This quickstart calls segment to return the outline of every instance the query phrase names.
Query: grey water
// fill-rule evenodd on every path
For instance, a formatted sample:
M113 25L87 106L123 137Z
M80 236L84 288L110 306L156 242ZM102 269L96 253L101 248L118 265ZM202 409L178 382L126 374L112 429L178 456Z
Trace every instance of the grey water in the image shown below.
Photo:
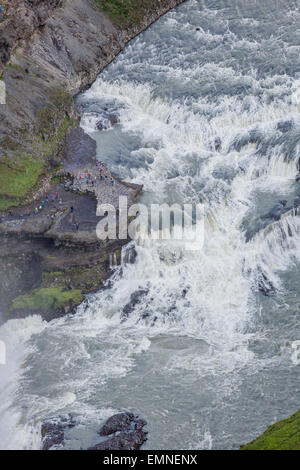
M66 435L66 449L85 448L97 442L97 430L103 420L120 410L132 410L148 421L149 439L144 448L157 449L234 449L256 437L275 421L290 415L300 408L299 368L300 364L300 298L299 294L300 264L300 217L289 212L276 221L262 218L284 199L290 208L299 194L299 183L294 182L299 166L300 106L300 7L298 1L189 0L168 13L133 41L100 75L92 87L77 99L84 111L81 126L97 141L97 156L122 178L144 185L141 202L194 203L205 201L206 213L204 246L198 250L179 249L171 242L139 240L135 243L137 254L135 263L116 267L108 289L90 296L76 314L46 324L38 317L9 322L1 328L1 336L6 337L8 351L14 350L15 360L5 369L7 390L0 390L2 412L0 435L3 447L40 448L40 424L44 418L72 413L79 424ZM137 290L145 291L126 321L121 321L123 308ZM97 123L105 113L118 114L119 123L106 130L98 131Z

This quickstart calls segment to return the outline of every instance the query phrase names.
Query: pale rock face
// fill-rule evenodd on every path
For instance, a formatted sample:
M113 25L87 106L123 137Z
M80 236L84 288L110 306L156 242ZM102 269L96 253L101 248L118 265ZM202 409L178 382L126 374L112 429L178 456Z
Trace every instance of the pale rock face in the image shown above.
M0 105L5 105L6 103L6 87L4 82L2 81L0 81Z

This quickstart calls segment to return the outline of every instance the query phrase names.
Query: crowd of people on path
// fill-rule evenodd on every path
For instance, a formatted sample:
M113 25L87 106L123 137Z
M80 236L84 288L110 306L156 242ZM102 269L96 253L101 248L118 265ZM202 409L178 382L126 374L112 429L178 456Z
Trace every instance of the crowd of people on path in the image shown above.
M94 187L97 181L97 174L93 175L89 172L85 175L81 173L78 174L78 178L80 186L81 186L85 181L86 185L90 185ZM104 172L103 167L99 166L99 162L97 160L96 164L96 168L97 167L100 180L103 180L108 179L108 175L104 175ZM112 176L111 179L111 184L115 186L116 181Z
M47 204L48 206L49 201L49 197L50 196L46 195L45 199L41 201L40 205L35 207L34 212L36 214L37 214L44 209ZM57 192L54 194L56 195L51 198L51 203L53 204L57 202L58 202L59 205L62 205L63 203L62 197L59 197L59 193Z

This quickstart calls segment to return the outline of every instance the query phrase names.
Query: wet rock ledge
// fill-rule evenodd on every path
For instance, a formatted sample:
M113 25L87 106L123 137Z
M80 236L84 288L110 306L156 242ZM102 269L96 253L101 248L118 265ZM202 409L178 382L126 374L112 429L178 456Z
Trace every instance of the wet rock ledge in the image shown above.
M135 202L142 188L141 186L123 182L113 176L108 167L96 161L96 143L80 128L76 128L68 136L65 150L64 167L59 169L51 180L44 184L37 199L30 204L12 209L2 216L0 226L0 274L1 278L0 295L2 302L1 309L6 318L19 317L34 313L40 314L47 320L69 313L83 300L84 294L97 290L111 274L109 259L113 256L120 263L121 248L130 240L99 240L96 233L96 225L102 219L95 214L99 203L108 203L118 207L119 196L127 196L129 205Z
M37 313L48 320L70 312L81 302L85 293L96 291L110 275L109 256L113 253L119 261L122 245L128 241L99 243L95 235L95 228L99 219L95 216L97 201L113 203L118 195L126 195L134 201L141 189L121 182L117 178L114 186L110 185L110 170L104 167L105 179L93 187L78 187L77 174L89 171L95 176L95 144L78 127L80 115L73 98L81 91L89 87L103 68L113 60L129 41L165 13L185 0L154 0L150 2L123 0L126 7L117 11L110 8L113 0L14 0L2 0L3 11L0 20L0 85L6 88L6 105L0 105L0 214L4 216L0 228L0 322L13 317ZM99 123L99 129L105 129L108 124L107 115ZM35 208L43 202L45 207L35 215ZM57 192L60 197L52 199Z
M148 423L131 412L124 412L115 415L108 419L104 425L100 429L98 433L102 441L94 446L87 449L88 450L138 450L146 442L148 433L143 429ZM54 450L63 449L65 444L65 435L67 431L75 427L77 423L73 416L68 415L66 416L55 417L45 420L42 424L41 430L42 444L42 450Z

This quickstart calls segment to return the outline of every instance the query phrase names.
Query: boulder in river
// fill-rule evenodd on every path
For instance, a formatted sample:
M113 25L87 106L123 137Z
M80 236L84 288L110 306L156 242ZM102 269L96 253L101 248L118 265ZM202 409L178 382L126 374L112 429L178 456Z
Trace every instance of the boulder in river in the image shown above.
M54 447L61 446L64 444L64 438L66 429L74 427L76 423L71 415L66 415L68 416L63 416L50 418L44 421L42 425L41 431L42 439L42 450L48 450Z
M147 433L142 430L135 430L130 433L121 433L111 438L88 449L89 450L139 450L140 448L147 439Z
M96 124L97 129L101 131L104 130L106 130L110 128L119 122L119 116L116 114L112 114L104 113Z
M143 428L147 425L146 421L140 419L132 413L128 412L117 414L108 419L104 426L100 429L99 434L102 436L111 436L110 438L88 449L89 450L138 450L147 439L147 433Z
M140 303L141 299L141 297L147 295L149 291L148 289L140 289L131 294L130 300L124 307L122 311L121 317L122 321L124 321L128 318L129 314L133 311L136 305Z
M133 413L127 412L125 413L120 413L115 415L108 419L104 426L100 429L99 434L102 436L107 436L112 434L118 431L129 431L135 418Z

